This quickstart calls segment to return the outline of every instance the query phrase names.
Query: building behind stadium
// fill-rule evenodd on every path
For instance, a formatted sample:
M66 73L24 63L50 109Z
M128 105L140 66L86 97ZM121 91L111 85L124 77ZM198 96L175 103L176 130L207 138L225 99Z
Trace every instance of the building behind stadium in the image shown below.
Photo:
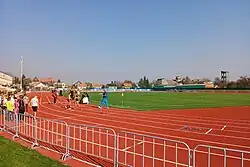
M0 71L0 85L8 86L12 85L13 81L13 76L12 75L2 71Z

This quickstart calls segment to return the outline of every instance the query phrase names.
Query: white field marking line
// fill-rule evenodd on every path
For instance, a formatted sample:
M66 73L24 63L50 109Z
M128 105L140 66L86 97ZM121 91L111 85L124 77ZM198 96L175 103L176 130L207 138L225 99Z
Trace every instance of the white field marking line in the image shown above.
M76 119L72 119L75 120L82 122L87 122L89 121L84 121ZM223 143L211 142L213 141L208 141L208 143L214 143L221 144ZM237 158L235 159L240 159L240 158L232 156L228 156L228 157ZM125 128L121 128L119 129L129 130L131 129ZM144 132L146 131L135 130L134 131L140 132ZM225 145L235 146L236 145L225 144L224 142L224 146ZM198 151L196 152L201 152L202 154L202 152L207 154L207 152L202 151ZM152 134L162 135L163 134L151 133ZM248 148L249 147L239 146L238 147ZM182 138L183 140L183 137L180 137L176 136L176 138ZM56 114L52 114L46 113L50 115L54 115ZM224 155L218 154L216 155L222 156ZM188 140L192 140L193 139L187 138ZM197 140L203 142L205 141L202 140ZM185 150L187 149L185 148L180 148ZM163 135L166 136L171 136L169 135ZM248 160L250 159L246 159L244 160ZM98 124L101 125L103 124ZM59 117L61 117L60 115ZM115 127L114 125L113 127ZM147 131L146 133L148 133ZM237 147L237 144L236 146Z
M173 122L180 122L189 123L193 123L197 125L198 124L203 125L207 125L211 126L211 123L202 123L195 121L196 122L192 122L185 120L178 120L174 119L175 121ZM164 120L162 119L158 119L158 120L158 121L151 121L145 120L145 115L144 117L142 116L136 116L136 118L144 118L144 121L152 122L157 123L155 122L159 123L159 121L160 120L160 121L164 121L165 122L166 120L165 118ZM240 126L235 126L231 125L233 126L229 126L233 128L238 128L243 130L244 132L241 133L246 133L248 132L245 132L245 129L249 129L250 131L250 128L248 128L245 126L244 127ZM92 109L91 108L87 108L86 105L84 108L80 108L85 110L88 111L92 111ZM213 124L213 126L217 126L220 127L223 125L221 124ZM170 123L161 123L164 124L171 124L175 125L177 124ZM125 113L122 113L122 117L123 119L125 114L126 115ZM151 114L151 117L146 117L146 119L151 119L152 116ZM234 132L240 133L242 132L240 131L236 131ZM115 109L115 113L117 116L117 112ZM156 120L157 120L157 119L158 118L152 118ZM173 119L168 120L171 121L173 121ZM132 114L128 115L128 116L132 116L130 115ZM178 119L180 119L179 117ZM245 125L247 124L243 124ZM220 130L219 128L218 130ZM250 133L249 131L248 134L249 133ZM59 102L60 104L60 101ZM111 117L111 114L110 115Z
M240 128L244 131L228 130L227 131L239 133L250 133L250 132L245 132L243 129L247 128L245 127L237 127L238 128ZM124 115L123 113L123 117L111 115L109 115L109 117L118 118L126 119L128 118L124 118L125 113ZM162 123L161 124L170 125L181 126L185 126L183 125L171 123ZM93 111L93 109L83 108L85 109L80 111L82 111L81 113L85 112L84 111L84 110ZM146 122L155 123L160 123L157 121L158 122L154 121L143 120ZM129 120L133 120L137 121L139 119L135 119L140 117L138 117L134 118ZM211 124L202 123L198 123L198 124L202 124L209 125L211 128ZM207 127L200 127L198 128L209 129L208 127ZM197 122L190 122L196 124L192 126L197 126ZM223 125L216 125L212 124L215 126L221 127ZM188 122L186 121L174 121L177 122ZM221 128L218 129L214 128L214 130L221 130ZM92 114L94 113L87 112L85 113ZM62 104L59 100L58 102ZM59 106L54 106L57 107ZM235 127L236 128L236 125Z
M232 137L231 135L230 137Z
M59 120L70 119L76 117L76 114L67 113L73 115L71 116L62 116L55 114L48 113L44 112L45 114L52 115L60 118L52 119L50 120ZM52 110L50 109L52 108L46 107L48 106L40 105L42 106L50 110ZM54 110L56 109L52 109L53 111ZM95 124L98 125L100 124ZM41 109L40 111L42 111ZM58 111L57 109L56 111ZM60 113L62 113L61 111Z
M192 116L188 116L181 114L183 115L179 114L167 114L165 111L165 113L161 111L162 112L155 112L154 115L158 115L164 117L182 117L184 116L191 119L195 119L203 121L207 121L203 119L210 119L210 121L214 121L218 122L225 121L229 121L230 123L234 122L235 123L250 123L250 121L248 120L232 119L218 118L212 117ZM153 115L151 114L148 112L147 111L148 115Z
M238 138L246 140L250 140L247 138L240 137L230 136L221 135L211 134L214 136L220 136L234 138ZM200 134L199 132L198 134ZM82 116L81 115L81 117L82 117Z
M118 128L124 130L130 131L137 132L145 134L155 135L158 136L171 137L177 139L184 139L188 140L193 141L204 143L212 143L214 144L227 146L234 147L242 148L246 149L250 149L250 147L246 146L231 144L227 143L223 143L211 141L205 140L195 139L184 137L169 135L163 134L152 132L144 131L140 130L132 129L121 127L111 125L101 124L96 123L88 121L82 120L79 119L79 116L78 114L77 117L78 119L74 119L72 116L71 119L72 120L80 122L84 122L89 124L93 124L101 126L108 127ZM46 108L50 110L54 111L58 113L65 113L58 110L52 109L45 106L43 107ZM49 113L44 111L43 113L45 114L52 115L60 117L64 118L63 117L58 115Z
M81 122L82 122L82 121L81 120ZM123 127L123 129L124 129L124 128Z
M144 141L141 141L141 142L134 144L133 145L126 148L122 149L122 151L125 151L129 149L137 146L138 145L142 144Z
M217 121L211 120L210 121L208 117L198 117L201 119L194 119L186 118L186 115L171 116L166 116L157 114L153 115L149 113L150 114L143 113L143 115L135 113L131 113L133 112L129 113L128 113L131 117L131 114L135 115L136 117L141 116L150 116L145 118L149 118L153 116L157 116L162 119L157 119L159 120L163 120L161 121L168 119L173 120L174 117L174 120L179 119L178 121L183 121L188 122L186 121L191 121L195 123L204 124L219 123L222 123L217 126L221 126L221 124L224 123L222 124L228 123L238 125L245 125L245 126L250 124L250 121L249 123L245 123L231 122L233 121L227 122L223 122L223 120ZM126 114L125 112L121 113L123 112L117 112L117 109L116 111L115 109L116 113L120 113L124 115ZM184 117L182 116L185 116L185 119L181 119ZM156 119L158 118L153 118Z
M226 155L226 158L236 159L241 160L241 157L232 156L230 155ZM134 155L134 154L138 156L142 156L144 155L140 154L141 153L136 153L129 151L126 152L126 153ZM209 154L214 155L221 157L225 157L224 154L212 153ZM196 153L207 154L208 154L208 152L200 151L201 150L196 150ZM250 161L250 159L248 158L244 158L244 162L246 161ZM144 156L144 157L151 158L152 160L152 157L145 155ZM155 159L161 160L159 161L163 161L162 159L156 158ZM177 147L178 150L178 148L181 149L185 149L183 148ZM193 151L191 148L190 151ZM240 153L238 152L233 152L236 153ZM222 150L217 149L220 151ZM175 146L174 148L176 148ZM191 165L190 167L192 167ZM196 155L197 157L197 154Z
M187 148L186 147L182 147L178 146L177 147L172 145L165 145L165 147L173 148L175 149L176 148L182 150L187 150ZM240 156L236 157L238 156L234 156L226 155L227 158L238 159L242 160L241 159L241 157ZM215 153L211 152L210 154L212 155L216 155L219 156L224 157L224 153ZM204 154L208 154L208 152L199 150L197 148L196 152ZM158 142L154 143L155 145L162 146L164 147L164 144L160 143L156 143ZM228 150L227 152L234 153L240 153L240 152ZM144 141L144 143L153 144L153 142L149 141ZM244 160L250 161L250 158L244 158ZM126 139L130 139L132 141L135 139L133 138L128 138L126 137ZM243 154L247 155L250 155L250 152L246 153ZM127 151L127 153L131 153L134 154L133 152L129 151ZM219 151L224 150L222 149L215 149ZM118 148L119 151L123 151L123 150ZM191 149L190 149L191 152L195 150ZM203 148L208 148L206 147L200 147ZM121 137L124 138L125 138L125 137Z
M184 117L195 118L202 119L202 121L205 117L207 119L209 118L214 119L219 121L216 122L220 122L224 120L229 121L245 122L250 123L250 121L246 120L241 120L227 119L223 119L212 117L207 117L191 116L186 116ZM159 115L160 117L164 117L165 115L168 116L178 116L179 118L184 116L183 115L173 114L166 114L166 112L163 112L163 110L160 111L151 113L153 112L149 111L145 111L144 113L148 113L148 115L152 116L152 114L155 115ZM132 110L129 110L129 111L125 111L128 112L129 114L133 113L137 114L139 113ZM123 113L126 112L123 110L118 108L118 109L115 110L120 111Z
M227 119L223 119L211 117L207 117L191 116L185 116L186 117L190 118L195 119L195 118L201 121L206 121L208 119L214 119L215 121L220 123L222 121L230 121L230 124L232 121L236 121L235 123L239 122L243 122L250 123L250 121L246 120L241 120ZM177 116L177 118L179 118L183 117L184 115L172 114L168 114L165 112L161 111L157 112L146 111L142 114L145 115L150 115L148 116L157 115L161 117L166 117L164 116L169 117L169 116L172 117ZM128 111L122 111L125 109L121 109L117 108L114 110L119 111L122 113L127 112L129 114L141 114L137 112L132 110Z
M212 128L208 130L205 134L206 134L210 133L213 129Z
M226 125L224 125L224 127L220 130L223 131L226 127Z
M147 127L161 129L165 130L169 130L179 132L184 132L178 129L166 128L164 128L156 126L142 124L134 123L127 122L121 121L117 121L113 119L113 120L97 117L94 116L94 117L83 115L72 114L74 113L71 114L74 115L78 117L78 118L80 117L84 117L92 119L96 119L108 121L123 123L128 124L128 123L132 125L132 124L134 125ZM246 140L250 140L249 138L242 137L232 136L221 135L215 134L210 134L210 136L216 136L223 137L232 138ZM197 132L189 131L188 133L199 134L201 133ZM52 108L47 107L45 108L55 110L59 112L59 110ZM79 112L79 114L82 114L82 112ZM59 106L54 106L57 107ZM75 112L77 112L76 110ZM219 128L218 130L220 130ZM71 118L72 120L72 117Z
M61 113L59 110L55 109L49 108L45 106L45 108L56 111ZM73 116L70 118L73 120L74 120L76 119L72 119ZM232 136L228 136L231 138L232 138ZM72 114L72 115L76 115L77 114ZM101 124L96 124L99 125L103 125ZM83 122L87 122L89 121L85 121ZM220 135L218 136L222 136L224 135ZM79 115L76 116L79 117ZM92 122L91 122L92 124L94 123ZM58 116L58 115L57 114L57 116ZM61 117L61 116L60 115L60 117ZM62 119L63 119L63 118L62 117ZM196 140L196 139L195 138L195 140Z
M184 116L186 117L193 118L197 118L202 121L207 121L203 119L205 118L205 119L209 118L217 120L219 120L215 122L220 122L224 120L228 121L232 121L230 123L233 121L236 121L236 123L240 121L241 122L246 122L250 123L250 121L246 120L241 120L227 119L223 119L211 117L207 117L191 116ZM183 115L173 114L168 114L164 112L160 111L158 112L154 112L153 114L155 115L156 114L162 117L163 116L165 116L163 115L174 117L172 116L177 116L177 118L183 117ZM141 114L132 110L128 111L124 111L123 109L115 108L116 111L121 111L121 113L127 112L129 114L133 113L136 114ZM143 114L143 115L147 115L145 114L152 116L151 113L145 111ZM64 97L60 97L57 99L62 98L60 99L65 100Z

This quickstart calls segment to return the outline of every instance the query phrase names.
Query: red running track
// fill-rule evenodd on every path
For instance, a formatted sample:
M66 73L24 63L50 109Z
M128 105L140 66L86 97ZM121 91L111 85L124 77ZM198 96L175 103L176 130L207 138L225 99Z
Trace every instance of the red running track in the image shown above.
M176 143L169 142L165 143L163 139L176 140L187 143L193 152L194 147L201 144L246 151L250 151L250 107L239 107L204 109L180 110L157 111L145 112L137 112L129 110L111 108L102 112L98 108L91 106L76 106L76 110L64 110L66 99L63 97L59 97L57 105L48 104L51 100L51 93L37 93L40 100L40 105L38 117L60 120L69 123L95 125L111 128L117 132L126 131L153 136L161 137L161 139L155 139L148 137L137 136L133 135L127 136L121 135L119 142L119 161L131 165L141 166L144 160L144 166L163 166L164 152L167 156L168 166L176 166L171 162L175 162L176 156ZM98 136L99 132L95 130L91 129L87 131L80 127L72 126L70 132L72 153L80 159L86 158L86 155L79 154L79 150L84 153L87 147L87 154L101 154L102 157L114 158L112 154L114 150L110 149L114 144L111 131L107 131L108 138L104 139L106 131L101 133L103 136ZM196 167L205 166L208 160L207 149L203 148L199 148L196 154ZM223 165L223 151L212 149L211 163L211 167ZM187 163L187 151L182 143L177 145L178 152L177 157L180 164L177 166L185 166ZM240 163L241 153L227 152L228 157L227 162L227 166L237 167ZM246 166L250 165L250 155L244 154L243 157L245 158L244 165ZM86 140L86 135L91 137L87 140L99 144L94 146L86 142L81 142ZM106 144L108 139L110 148L107 150L102 146ZM152 164L152 157L155 156L155 164ZM91 160L96 162L98 161L88 157ZM141 154L145 154L144 158L142 158ZM163 147L164 143L169 146ZM75 138L80 138L80 140L75 140ZM102 142L97 140L102 138ZM101 164L99 159L98 164Z

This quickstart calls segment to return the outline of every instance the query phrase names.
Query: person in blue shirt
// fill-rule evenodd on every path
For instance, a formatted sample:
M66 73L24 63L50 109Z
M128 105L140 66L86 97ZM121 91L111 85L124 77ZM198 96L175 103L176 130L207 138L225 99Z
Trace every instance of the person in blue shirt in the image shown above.
M108 101L108 95L106 90L104 88L104 92L102 94L102 98L101 103L99 107L101 109L104 104L105 104L107 109L109 108Z

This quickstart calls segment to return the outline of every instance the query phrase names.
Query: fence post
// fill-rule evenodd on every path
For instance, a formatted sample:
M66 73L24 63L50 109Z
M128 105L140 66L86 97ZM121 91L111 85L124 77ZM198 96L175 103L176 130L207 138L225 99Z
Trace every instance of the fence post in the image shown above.
M65 123L66 127L66 147L65 154L63 154L61 158L63 161L70 157L70 150L69 152L70 148L69 150L70 144L70 128L67 123Z
M32 146L33 149L39 146L38 142L37 141L37 121L36 112L34 112L33 121L34 135L34 142Z
M2 127L1 131L6 131L6 127L5 123L6 117L5 110L2 110L3 116L3 129Z
M13 141L16 137L17 139L19 137L18 133L19 135L18 131L19 121L18 113L15 113L15 117L14 115L15 121L15 130L16 132L14 136L13 137Z
M117 149L118 143L117 136L115 132L116 131L113 131L114 137L114 167L118 167L118 147Z

